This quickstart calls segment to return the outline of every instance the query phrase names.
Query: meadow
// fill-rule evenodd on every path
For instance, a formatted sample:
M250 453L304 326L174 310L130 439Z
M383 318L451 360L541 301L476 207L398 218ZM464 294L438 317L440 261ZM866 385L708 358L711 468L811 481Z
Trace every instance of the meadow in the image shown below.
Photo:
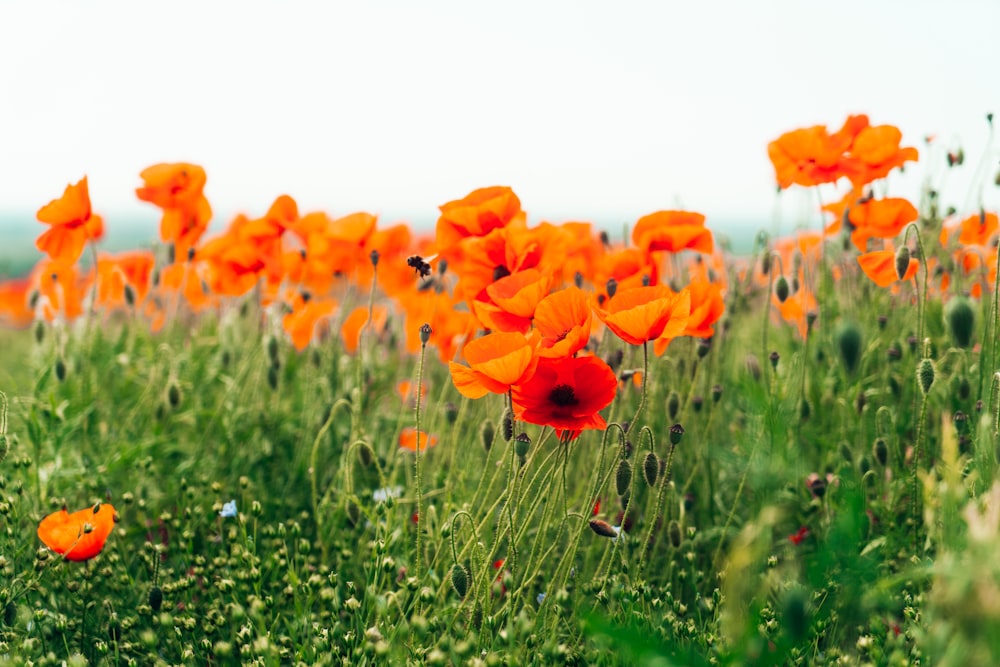
M748 254L727 253L703 215L690 211L654 211L615 234L582 222L532 222L512 188L492 185L443 204L433 233L380 224L374 215L304 212L285 194L257 219L241 215L212 237L204 169L192 164L158 164L141 173L136 195L163 213L152 249L109 254L96 249L105 225L91 205L85 177L38 210L40 260L26 276L0 282L0 663L14 665L403 665L1000 665L1000 364L996 212L940 202L930 178L916 201L884 195L896 170L920 168L932 146L903 147L898 129L852 115L840 129L815 126L789 131L768 146L778 188L816 191L814 227L778 239L760 232ZM976 201L995 183L984 158ZM957 154L947 153L948 169L969 168Z

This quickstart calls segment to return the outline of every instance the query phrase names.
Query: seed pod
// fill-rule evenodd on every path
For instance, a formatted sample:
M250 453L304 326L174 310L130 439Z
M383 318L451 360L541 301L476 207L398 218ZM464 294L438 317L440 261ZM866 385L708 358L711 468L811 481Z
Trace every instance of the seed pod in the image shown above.
M680 442L683 435L685 431L682 425L676 422L669 430L669 438L672 446L676 446Z
M648 485L651 487L655 486L659 475L659 463L657 455L650 450L645 457L643 463L643 471L644 477Z
M952 298L945 309L945 318L953 340L958 347L965 349L971 347L975 326L975 311L967 298Z
M911 256L909 248L904 245L898 248L895 254L895 266L896 274L899 280L903 280L904 279L909 268Z
M919 386L925 397L929 392L935 380L935 368L932 360L928 358L924 358L919 363L917 371L917 377Z
M425 323L420 327L419 331L419 335L422 345L425 346L428 342L432 333L432 329L429 324Z
M616 473L616 489L619 496L624 496L628 491L631 485L633 471L631 463L626 459L622 459L619 464Z
M677 520L671 520L668 524L667 532L670 543L673 548L678 548L682 545L683 537L681 526Z
M788 280L782 275L778 277L775 283L775 295L778 299L780 303L784 303L789 296L789 292L790 290Z
M516 455L522 458L526 456L530 448L531 440L526 432L521 432L516 437L514 445Z
M464 566L456 562L451 569L451 581L454 589L460 598L464 598L468 592L469 580L469 576Z

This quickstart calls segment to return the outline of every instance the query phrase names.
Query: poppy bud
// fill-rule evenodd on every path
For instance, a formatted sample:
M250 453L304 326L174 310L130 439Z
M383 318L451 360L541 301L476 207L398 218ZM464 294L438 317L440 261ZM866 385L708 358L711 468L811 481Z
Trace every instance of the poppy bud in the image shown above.
M669 438L672 446L678 445L685 431L682 425L676 422L669 430Z
M896 274L899 280L903 280L909 268L910 260L910 249L905 245L898 248L895 254L895 266Z
M694 395L691 400L691 405L695 412L700 412L704 402L704 398L700 395Z
M485 450L489 452L492 446L495 436L495 428L494 423L488 419L482 423L480 430L480 436L481 442Z
M162 589L158 586L154 585L151 589L148 595L148 603L150 607L154 612L160 610L163 600L163 594Z
M448 402L445 406L445 413L446 419L448 423L453 425L457 421L458 413L458 407L452 402Z
M522 459L526 456L530 448L531 440L527 433L523 432L517 435L514 445L515 449L515 454Z
M17 609L17 605L12 601L7 603L4 609L3 617L4 623L7 627L11 627L16 623Z
M771 365L773 369L776 369L780 359L780 354L776 351L772 351L769 356L769 360Z
M618 533L608 522L598 519L594 519L589 522L590 528L597 534L604 537L613 538L617 537Z
M505 442L510 442L514 435L514 419L512 411L508 408L504 412L502 419L502 431Z
M45 335L45 324L43 320L39 320L35 323L34 330L34 336L37 344L41 344L43 342Z
M266 340L266 348L268 357L272 364L279 360L279 342L275 336L268 336Z
M134 307L136 299L136 295L135 290L130 284L126 284L123 291L124 299L128 307Z
M697 344L696 349L697 354L699 358L704 358L710 352L711 348L711 339L700 339Z
M584 278L583 274L578 270L574 275L574 283L577 288L583 288Z
M853 373L858 366L861 358L862 348L862 336L860 328L854 322L843 322L838 327L835 333L835 338L842 362L849 373Z
M54 368L55 374L58 380L62 382L66 379L67 369L65 362L61 356L57 357Z
M622 459L620 462L616 471L616 490L619 496L624 496L628 491L631 485L633 469L630 462L626 459Z
M721 399L723 393L723 389L721 385L717 384L711 388L711 396L714 403L718 403Z
M464 598L468 592L469 580L469 576L464 566L457 563L453 565L451 572L451 581L454 589L460 598Z
M429 340L432 332L432 328L429 324L425 323L420 327L419 334L422 345L425 346Z
M873 456L876 462L880 465L885 466L888 461L888 447L884 438L878 437L874 442L872 450Z
M966 433L968 425L968 416L962 411L957 411L952 418L958 433L962 434Z
M650 450L645 457L643 463L643 472L645 480L650 487L656 486L655 485L659 475L659 463L657 455Z
M380 258L380 254L377 249L373 249L370 253L369 256L370 261L373 267L377 267Z
M173 408L177 408L181 400L181 393L179 388L176 383L172 382L168 387L167 396L169 404Z
M671 391L667 400L667 413L670 420L676 419L680 406L680 397L677 391Z
M888 317L884 314L878 316L877 320L878 326L880 330L884 330L886 327L888 321Z
M971 387L968 378L964 377L959 378L958 389L958 394L960 399L964 401L968 399L970 395L971 391Z
M789 295L789 285L787 279L782 275L778 277L778 278L775 284L775 295L778 299L780 303L784 303L787 299Z
M839 446L839 452L842 458L848 463L854 463L854 456L852 450L847 442L841 442Z
M918 383L923 394L926 396L929 392L935 380L935 368L932 360L924 357L918 365L917 374Z
M670 543L673 548L678 548L682 545L683 537L681 526L677 520L671 520L668 524L667 532Z
M807 479L806 485L812 495L817 498L822 498L825 494L827 486L827 480L814 473Z
M964 298L952 298L945 309L945 317L949 330L956 345L961 348L969 348L973 337L975 321L975 312L969 301Z
M896 343L891 343L886 353L888 361L893 362L898 361L902 356L902 351Z
M808 311L806 314L807 331L812 331L813 326L818 317L818 313L815 311Z
M770 271L771 263L772 259L770 254L764 254L761 259L761 271L762 275L768 275Z
M267 380L268 384L272 390L276 390L278 386L279 380L279 369L273 365L269 366L267 374Z

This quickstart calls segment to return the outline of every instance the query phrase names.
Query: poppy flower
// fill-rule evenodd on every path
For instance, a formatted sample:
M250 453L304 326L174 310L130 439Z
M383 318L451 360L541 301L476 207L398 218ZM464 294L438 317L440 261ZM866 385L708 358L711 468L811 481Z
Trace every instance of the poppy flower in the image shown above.
M99 503L94 506L69 514L65 508L47 516L40 522L37 532L38 536L49 549L71 561L87 561L100 553L113 529L116 519L115 509L112 505Z
M911 147L899 147L902 135L899 129L891 125L864 127L853 139L849 155L860 163L861 169L852 178L856 185L861 185L886 176L892 169L903 166L905 162L916 161L919 156L918 149Z
M708 254L713 252L713 235L705 226L705 216L695 212L671 210L673 211L660 211L644 216L638 220L632 232L633 243L645 252L661 251L678 252L689 249Z
M685 290L676 294L667 286L660 285L620 290L606 302L606 308L597 307L595 311L604 324L623 340L629 343L637 345L663 336L674 337L681 335L687 326L691 305L690 293Z
M592 314L589 300L583 291L575 287L570 287L549 295L540 301L534 313L534 326L542 336L538 351L539 357L554 358L571 357L585 346L589 340L592 321Z
M139 174L145 184L135 191L139 199L153 204L163 209L160 232L162 241L175 244L176 257L183 259L204 233L212 216L211 207L202 193L207 179L205 170L197 165L186 163L161 163L147 168Z
M603 360L593 356L562 359L541 359L533 376L526 383L512 388L514 414L518 419L534 424L551 426L557 429L571 432L575 437L581 429L606 429L606 422L598 412L610 404L615 396L618 382L615 374Z
M502 278L487 286L485 290L486 300L476 299L472 303L474 313L485 328L498 331L519 331L524 334L530 327L537 306L541 300L547 296L552 284L552 276L535 269L527 269Z
M373 321L369 326L369 306L358 306L345 318L341 328L341 335L346 353L354 355L357 351L360 343L362 333L367 325L367 336L378 336L380 332L385 326L388 320L388 312L384 306L377 305L372 308L371 313Z
M327 320L334 312L337 306L337 302L330 298L313 298L308 300L300 299L298 305L294 306L292 311L284 316L282 321L283 327L288 334L297 350L301 352L307 347L313 338L318 324Z
M97 304L105 308L116 308L126 305L125 298L126 287L132 290L133 303L141 303L148 293L155 261L151 251L131 251L112 256L102 254L98 256L97 267Z
M450 260L456 258L454 250L464 238L483 236L495 229L503 227L519 216L523 217L520 200L509 186L494 186L475 190L462 199L449 202L439 207L441 214L436 225L436 238L439 251Z
M531 377L538 363L537 346L537 337L528 337L518 332L495 332L466 343L463 353L468 366L449 361L449 367L453 382L460 393L470 398L479 398L490 392L503 394L508 392L513 385L521 384Z
M18 327L24 327L29 325L33 319L33 314L29 304L29 296L30 280L26 279L17 279L0 282L0 324Z
M51 225L50 229L42 233L36 241L36 247L47 254L52 259L68 264L74 263L80 258L87 240L99 240L104 234L103 222L100 217L92 214L87 178L86 176L74 185L67 185L61 198L52 201L37 212L36 217L40 222Z
M809 186L835 182L844 176L856 175L861 168L856 159L845 156L845 151L850 147L852 140L849 132L838 132L831 136L824 126L814 126L787 132L768 145L768 154L774 167L777 183L780 188L786 188L793 184Z
M914 206L905 198L884 198L864 201L851 208L848 213L848 219L855 228L851 235L851 240L861 252L867 251L867 242L869 238L889 239L894 238L910 223L916 220L919 214Z
M959 241L962 245L969 246L977 245L988 246L993 236L998 231L998 214L981 212L966 218L960 223L960 230Z
M428 448L436 445L438 441L436 436L430 435L423 431L419 431L412 427L408 427L403 429L399 437L399 446L403 449L414 452L419 451L423 452Z
M859 264L866 275L880 287L888 287L900 280L896 267L896 252L890 249L864 253L858 257ZM920 263L915 259L911 258L902 280L910 280L916 273Z

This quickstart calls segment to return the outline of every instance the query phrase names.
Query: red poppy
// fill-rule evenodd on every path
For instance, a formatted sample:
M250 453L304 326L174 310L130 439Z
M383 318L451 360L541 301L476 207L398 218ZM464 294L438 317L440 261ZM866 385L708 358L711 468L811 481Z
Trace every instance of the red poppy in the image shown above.
M113 505L97 503L97 505L69 514L65 508L47 516L40 522L37 532L38 536L47 547L71 561L87 561L100 553L113 529L116 521L116 514Z
M858 257L859 264L866 275L880 287L888 287L900 280L896 267L896 252L888 248L888 250L874 251L863 254ZM916 259L910 258L903 280L909 280L916 274L919 264Z
M617 379L609 366L598 357L589 356L563 359L541 359L533 376L525 383L512 389L514 411L517 418L530 423L551 426L557 429L571 432L574 437L583 429L606 429L606 422L598 412L610 404L616 395Z
M848 219L856 228L851 234L852 241L861 252L867 251L867 242L869 238L889 239L894 238L911 222L915 221L919 215L915 207L905 198L885 198L868 200L858 204L849 210Z

